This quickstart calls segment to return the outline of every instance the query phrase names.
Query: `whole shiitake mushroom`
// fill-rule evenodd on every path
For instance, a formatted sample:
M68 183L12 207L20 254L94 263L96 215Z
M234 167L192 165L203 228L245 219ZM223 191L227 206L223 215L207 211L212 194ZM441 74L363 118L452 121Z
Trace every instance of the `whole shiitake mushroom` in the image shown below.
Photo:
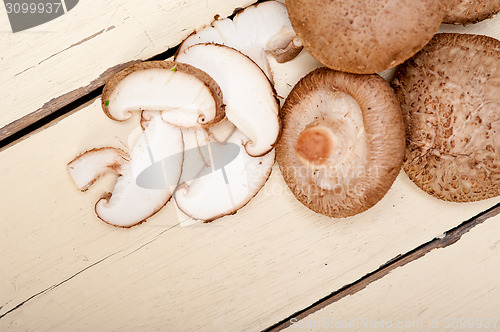
M282 136L276 148L278 162L285 181L297 199L313 211L336 218L351 216L364 211L376 204L387 192L401 169L404 152L404 128L400 105L389 84L377 75L361 75L339 72L324 68L318 68L302 78L291 91L282 109Z
M500 11L500 0L447 0L447 7L443 21L443 23L456 24L464 24L475 23L489 18Z
M442 0L339 0L334 1L324 0L287 0L286 3L292 25L306 50L322 64L332 69L347 72L365 74L377 73L400 64L420 50L432 37L438 29L444 16L445 4Z
M406 159L404 169L413 182L427 193L443 200L458 202L467 202L490 198L500 195L500 41L487 36L463 34L446 34L436 35L424 49L400 67L392 83L400 100L406 126Z

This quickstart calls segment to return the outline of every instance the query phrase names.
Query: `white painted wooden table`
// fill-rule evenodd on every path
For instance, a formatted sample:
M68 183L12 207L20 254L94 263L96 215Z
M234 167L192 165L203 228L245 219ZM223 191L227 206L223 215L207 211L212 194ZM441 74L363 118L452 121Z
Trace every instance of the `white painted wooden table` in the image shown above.
M225 217L213 223L180 227L175 208L170 204L142 225L128 229L116 229L99 221L93 211L94 204L103 192L111 188L115 178L107 175L84 194L76 190L66 170L66 164L77 154L93 147L108 146L127 148L129 135L137 126L137 118L123 123L113 122L102 113L99 97L81 105L82 97L101 87L109 76L127 63L151 58L177 45L196 28L211 22L216 14L225 17L254 1L238 0L155 0L135 1L113 0L102 2L82 0L73 10L49 23L15 34L10 29L5 10L0 6L0 139L10 139L18 131L69 104L68 113L14 141L0 150L0 331L32 331L229 331L295 328L321 329L320 322L333 324L351 320L406 322L437 320L443 330L447 319L476 319L480 323L500 318L500 239L499 198L465 204L448 203L432 198L421 191L402 173L384 199L372 209L355 217L337 220L313 213L297 202L288 190L276 166L261 193L236 215ZM287 74L277 84L278 92L283 98L299 78L318 65L305 51L296 60L284 65L272 64L275 71ZM445 26L442 30L487 34L500 39L500 21L498 17L466 28ZM363 331L368 327L361 325L351 329Z

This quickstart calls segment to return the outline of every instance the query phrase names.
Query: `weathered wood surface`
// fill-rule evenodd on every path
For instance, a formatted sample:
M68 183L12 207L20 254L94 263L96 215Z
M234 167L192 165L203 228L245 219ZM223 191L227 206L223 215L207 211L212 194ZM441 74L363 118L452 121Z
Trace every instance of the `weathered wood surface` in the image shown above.
M236 330L265 328L368 273L395 257L412 249L498 202L494 199L470 204L456 204L439 201L423 193L402 173L387 196L377 205L365 213L345 220L335 220L315 214L299 204L290 194L277 169L260 194L236 215L226 217L213 223L180 228L172 203L144 224L128 230L116 229L98 220L93 211L94 204L103 192L112 188L113 177L105 177L84 194L76 190L66 170L66 163L80 152L93 147L110 145L123 148L137 122L115 123L102 114L98 100L91 105L0 153L0 212L0 295L0 328L65 330L69 328L106 330L162 327L174 330L219 329Z
M484 221L462 234L459 241L436 246L423 257L391 270L382 278L375 275L372 282L358 285L354 292L347 291L342 297L333 303L299 320L293 319L290 326L283 331L315 331L331 327L341 329L346 327L351 331L373 331L382 329L422 331L465 330L495 331L500 329L500 250L500 208L495 211L497 215ZM447 241L435 241L439 244Z
M132 1L121 0L95 1L81 0L75 8L54 20L28 30L12 33L6 11L0 4L0 95L0 140L18 131L80 97L101 86L115 72L131 61L144 60L175 46L196 29L213 21L215 15L226 17L232 14L236 8L244 7L254 2L250 0L168 0L154 0Z
M311 212L292 198L276 166L271 178L257 197L235 215L226 217L213 223L180 227L172 202L146 223L128 230L116 229L98 220L92 208L102 193L112 188L114 177L104 177L86 193L77 192L65 167L74 156L88 149L101 146L112 146L126 148L130 133L137 129L138 117L123 123L113 122L102 113L99 100L18 143L0 152L0 330L155 330L260 330L273 324L371 272L401 254L408 252L499 202L498 198L475 203L461 204L442 202L423 193L402 172L386 197L373 208L360 215L342 220L334 220ZM280 82L279 94L284 97L295 80L317 64L303 53L295 62L279 68L290 76ZM498 17L481 32L498 35ZM111 42L125 44L122 39ZM121 62L116 57L113 66Z

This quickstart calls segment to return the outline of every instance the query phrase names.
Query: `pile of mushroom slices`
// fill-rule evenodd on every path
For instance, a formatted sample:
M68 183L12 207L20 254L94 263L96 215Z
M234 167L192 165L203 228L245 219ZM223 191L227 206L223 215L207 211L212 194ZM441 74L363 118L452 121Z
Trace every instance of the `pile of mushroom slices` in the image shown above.
M157 212L173 197L179 210L193 219L208 221L233 213L248 203L264 185L270 175L275 159L274 147L280 134L279 104L271 81L272 77L267 56L273 56L280 62L293 59L300 51L284 5L273 0L249 7L231 19L220 20L192 35L183 43L173 61L155 61L136 64L118 73L107 82L102 95L102 108L108 117L117 121L125 121L131 117L131 112L141 111L142 134L129 153L116 148L108 147L87 151L67 164L70 174L79 190L84 191L106 172L114 172L119 176L112 193L107 193L96 203L95 212L106 223L120 227L129 227L139 224Z

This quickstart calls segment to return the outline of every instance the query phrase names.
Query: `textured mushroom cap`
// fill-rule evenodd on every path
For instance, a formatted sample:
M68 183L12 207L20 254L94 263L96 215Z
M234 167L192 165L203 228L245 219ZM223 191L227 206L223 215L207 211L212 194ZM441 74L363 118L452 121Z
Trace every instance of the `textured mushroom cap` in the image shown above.
M443 23L456 24L460 24L475 23L489 18L500 11L500 0L447 0L447 7L443 21Z
M333 217L348 217L364 211L374 205L386 194L400 171L404 153L404 126L399 103L389 85L379 75L356 75L321 68L313 71L300 80L290 93L282 109L283 130L281 138L277 146L277 158L283 177L297 199L306 206L316 212ZM329 144L320 144L328 139Z
M490 37L474 35L448 34L437 34L425 48L402 66L396 74L392 84L401 103L406 126L407 141L405 171L418 186L431 195L444 200L462 202L475 201L500 195L500 42Z
M441 24L444 13L444 5L441 0L339 0L335 1L287 0L286 4L292 24L305 49L320 62L331 69L355 73L376 73L398 65L413 55L419 50L430 40Z
M208 126L218 122L223 119L225 115L222 100L222 94L220 88L214 80L202 70L186 64L181 64L170 61L152 61L135 64L123 70L115 75L107 82L102 94L102 107L106 115L114 120L123 121L129 119L132 111L142 110L155 112L162 111L162 119L166 122L178 127L193 127L201 125Z

